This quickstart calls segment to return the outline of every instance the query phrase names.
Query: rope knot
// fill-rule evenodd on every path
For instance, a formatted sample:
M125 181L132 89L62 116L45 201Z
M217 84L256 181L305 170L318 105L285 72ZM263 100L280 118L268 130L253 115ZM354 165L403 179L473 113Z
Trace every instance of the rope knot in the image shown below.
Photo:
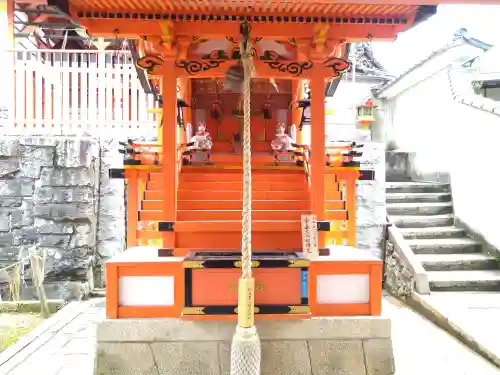
M241 36L240 49L241 58L242 60L246 60L252 58L252 48L250 36L251 31L251 27L249 23L246 21L240 25L240 32Z

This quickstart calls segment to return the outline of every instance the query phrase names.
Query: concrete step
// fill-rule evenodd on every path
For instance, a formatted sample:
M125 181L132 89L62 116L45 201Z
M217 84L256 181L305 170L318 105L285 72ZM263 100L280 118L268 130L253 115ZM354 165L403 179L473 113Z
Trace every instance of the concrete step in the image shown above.
M476 270L474 271L438 271L428 272L428 275L431 291L500 291L500 270Z
M480 253L465 253L463 254L418 254L416 257L427 271L443 271L464 270L462 271L471 270L491 270L498 269L499 263L495 257Z
M405 239L420 239L443 238L462 238L466 236L466 233L464 229L459 228L451 226L447 226L443 227L417 228L398 228Z
M408 203L388 203L386 207L387 213L390 215L427 215L448 214L453 212L453 207L451 202L430 202Z
M449 192L427 193L393 193L389 191L386 195L386 199L387 203L399 203L408 202L406 203L415 202L447 202L451 201L451 195Z
M450 188L449 184L424 182L386 182L386 191L389 193L442 193L449 192Z
M454 214L443 214L441 215L390 215L390 219L397 227L402 228L426 228L435 227L452 226L454 223Z
M481 251L481 244L478 242L468 238L449 238L445 239L416 239L406 240L406 242L413 250L415 254L452 254L473 253Z

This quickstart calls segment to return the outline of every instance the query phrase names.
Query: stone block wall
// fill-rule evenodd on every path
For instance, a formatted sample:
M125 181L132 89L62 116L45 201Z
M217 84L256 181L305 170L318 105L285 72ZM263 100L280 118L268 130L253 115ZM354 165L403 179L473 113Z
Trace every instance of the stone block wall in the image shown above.
M356 214L357 242L356 246L371 253L379 258L383 258L383 253L382 249L384 245L386 221L386 200L385 191L386 171L385 150L386 146L384 141L374 141L373 130L369 130L359 129L354 126L348 127L340 131L336 125L330 127L329 141L348 139L364 145L362 149L363 155L361 158L361 169L366 170L373 170L376 178L372 181L357 181L357 207Z
M394 244L389 241L386 243L385 266L384 270L385 276L385 283L384 287L393 295L397 297L404 298L408 297L414 289L415 282L413 274L407 267L404 260L401 257L396 250Z
M362 170L373 170L376 178L372 181L358 181L357 186L357 208L356 212L357 222L357 247L361 249L365 249L377 257L382 258L385 234L386 222L386 206L385 183L385 145L380 142L365 142L362 150L363 154L361 166Z
M24 258L32 247L45 251L47 258L45 269L46 277L45 289L49 298L76 299L93 286L95 268L99 268L103 260L118 250L118 246L112 247L110 243L115 244L124 238L124 224L120 227L123 216L114 215L108 204L109 196L119 196L120 187L103 177L107 172L107 148L102 148L99 139L87 137L48 137L26 136L24 137L0 137L0 268ZM23 288L22 299L35 298L30 283L29 265L24 275L27 287ZM121 202L112 201L118 208L123 205L123 182L121 182Z
M118 152L120 147L117 139L100 139L100 182L97 239L97 264L101 264L107 259L124 250L126 246L125 209L125 184L123 179L109 179L109 168L119 168L123 166L123 155ZM103 275L101 272L102 283L104 282Z

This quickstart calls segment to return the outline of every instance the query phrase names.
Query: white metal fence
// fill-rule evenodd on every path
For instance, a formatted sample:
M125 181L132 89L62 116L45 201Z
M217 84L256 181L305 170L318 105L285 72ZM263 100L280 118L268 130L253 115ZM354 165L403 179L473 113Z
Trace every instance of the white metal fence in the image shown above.
M75 134L110 135L117 134L135 136L156 134L157 114L147 111L157 106L152 94L145 93L137 76L136 70L129 51L49 50L20 50L7 52L1 75L5 77L0 84L0 125L3 134L45 134L62 135Z

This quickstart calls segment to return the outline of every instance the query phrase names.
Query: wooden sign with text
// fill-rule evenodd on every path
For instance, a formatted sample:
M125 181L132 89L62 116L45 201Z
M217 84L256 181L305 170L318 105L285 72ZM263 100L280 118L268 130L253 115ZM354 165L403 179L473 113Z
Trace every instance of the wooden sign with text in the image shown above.
M303 252L307 257L311 258L315 258L319 256L318 238L317 219L315 215L301 215L302 244Z

